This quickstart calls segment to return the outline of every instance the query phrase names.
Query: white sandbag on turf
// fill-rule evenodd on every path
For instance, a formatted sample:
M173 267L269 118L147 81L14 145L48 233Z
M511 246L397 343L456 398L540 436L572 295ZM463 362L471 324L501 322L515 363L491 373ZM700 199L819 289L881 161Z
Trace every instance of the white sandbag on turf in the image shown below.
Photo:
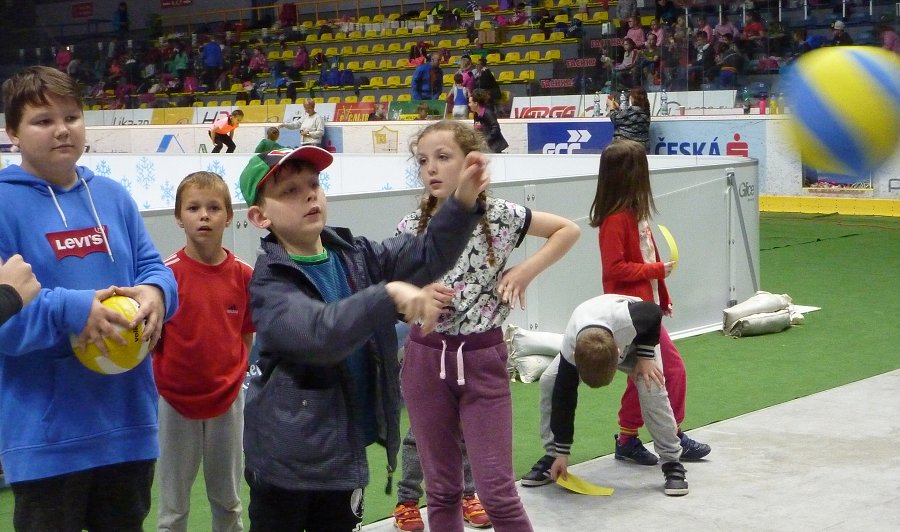
M726 334L737 337L746 336L752 336L780 332L790 327L792 322L792 318L790 310L786 308L774 312L770 312L754 314L737 319L732 325L730 329L725 330Z
M513 325L508 325L505 332L504 337L509 353L508 370L512 378L518 376L521 381L526 383L536 381L556 355L560 352L563 334L534 331L529 331Z
M751 315L775 312L788 308L792 301L789 295L783 294L779 295L763 291L759 291L755 295L740 303L723 310L723 330L727 334L737 320Z

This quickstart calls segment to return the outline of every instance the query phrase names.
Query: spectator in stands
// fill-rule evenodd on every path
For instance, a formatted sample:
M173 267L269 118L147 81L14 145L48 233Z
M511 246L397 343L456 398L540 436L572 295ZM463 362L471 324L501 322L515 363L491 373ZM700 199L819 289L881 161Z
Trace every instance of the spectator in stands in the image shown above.
M516 26L524 24L528 22L528 17L526 12L524 3L519 3L515 8L513 14L509 19L509 25Z
M55 58L55 62L58 69L62 72L67 72L69 63L72 61L72 54L69 47L65 46L60 48L57 52Z
M650 29L647 33L646 38L649 38L649 34L653 33L656 37L656 42L659 47L666 42L666 38L667 34L666 30L660 23L657 19L653 19L650 24Z
M640 54L640 71L643 80L650 84L661 85L660 69L661 51L657 43L657 38L656 34L652 32L648 32L646 45Z
M706 33L709 44L715 49L715 47L717 40L716 34L713 28L709 23L707 17L702 13L697 15L695 25L695 36L698 31L702 31Z
M640 23L640 21L636 15L628 18L627 22L628 26L628 29L626 33L626 37L631 39L634 43L636 49L643 49L645 42L645 35L644 30Z
M750 13L749 20L744 28L742 36L743 49L744 53L751 57L758 53L764 53L765 49L766 29L758 13Z
M408 60L408 64L412 66L417 66L421 65L427 61L426 57L419 45L416 43L411 46L409 53Z
M281 7L279 14L279 23L281 28L291 28L297 24L297 10L294 2L285 2Z
M708 82L714 78L716 73L715 50L708 41L708 37L705 31L698 31L695 35L695 49L696 55L688 70L689 89L693 90L700 89L700 85Z
M554 19L546 8L542 8L536 18L537 18L536 22L540 31L544 33L545 39L549 39L555 24Z
M310 69L310 60L308 52L305 45L300 44L296 52L291 66L288 70L289 77L294 80L300 80L302 77L301 72L305 71Z
M123 38L128 34L130 27L130 22L127 3L123 1L118 4L117 10L113 13L112 20L113 29L119 38Z
M875 27L875 35L880 38L882 48L900 54L900 39L898 35L891 25L887 24L880 24Z
M478 66L476 70L476 79L475 88L487 91L490 97L490 104L496 113L499 104L502 97L502 92L498 83L492 71L487 66L487 59L483 56L478 59Z
M832 26L832 32L833 34L831 44L833 46L849 46L854 44L853 40L845 30L845 23L841 20L836 20Z
M729 34L733 37L740 34L738 30L734 25L728 18L727 14L723 13L721 22L717 24L714 30L714 34L717 39L722 39L725 35Z
M268 72L269 67L265 52L262 47L256 47L253 52L253 54L248 63L248 72L250 76L255 76Z
M639 58L638 53L631 38L626 37L623 41L623 57L621 62L613 65L613 86L620 85L628 88L634 84L635 76L639 63ZM601 62L607 67L613 64L612 58L605 56L601 56Z
M368 121L382 121L387 120L387 116L386 103L382 102L375 103L373 112L368 116Z
M787 57L788 62L792 62L807 52L811 51L812 47L808 41L807 32L805 28L799 28L792 31L792 45L791 52L788 58Z
M672 0L656 0L655 20L661 22L666 25L670 25L674 24L678 15L678 12L676 7ZM664 40L659 40L660 43L665 42Z
M189 93L196 93L199 89L199 81L194 72L193 69L189 69L185 74L182 85L182 92Z
M167 64L169 72L174 76L180 79L182 79L188 68L189 59L182 46L176 45L170 59Z
M311 98L306 98L303 105L306 114L302 119L290 122L282 123L279 127L295 130L299 129L301 137L301 146L321 146L325 131L325 125L324 118L315 111L315 101Z
M646 90L641 87L635 87L629 91L629 97L630 105L624 109L620 108L620 104L617 98L611 94L608 98L608 105L611 110L608 115L614 127L613 139L622 138L637 142L646 148L649 142L650 114L650 107Z
M412 100L429 100L439 98L442 94L443 76L443 72L440 66L440 54L437 52L433 52L428 61L417 67L414 72L412 82Z
M619 22L620 26L619 27L622 32L626 31L628 18L629 19L638 15L637 8L637 4L636 0L619 0L617 5L616 18Z
M224 69L224 62L222 48L217 40L216 36L211 36L209 41L201 48L201 57L203 69L202 80L208 86L213 86Z
M717 52L715 61L719 69L718 82L720 89L731 89L737 87L737 75L742 63L739 53L725 42L720 42L717 46Z
M493 153L502 153L509 145L501 131L495 114L490 105L490 97L488 93L481 89L476 89L471 96L469 100L469 108L473 113L475 129L483 134L486 140L488 146Z

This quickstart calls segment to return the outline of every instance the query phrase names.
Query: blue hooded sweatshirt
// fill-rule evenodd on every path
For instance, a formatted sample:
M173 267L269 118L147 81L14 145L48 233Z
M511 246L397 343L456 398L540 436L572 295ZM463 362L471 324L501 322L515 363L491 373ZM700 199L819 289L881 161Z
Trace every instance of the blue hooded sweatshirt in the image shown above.
M177 286L171 270L164 265L145 228L134 200L119 183L76 166L78 181L68 190L50 184L15 165L0 171L0 258L6 259L18 252L31 266L42 287L38 297L0 327L0 454L8 482L35 480L123 462L158 458L158 399L149 355L135 368L119 375L100 375L80 363L71 349L70 336L79 334L87 323L95 290L116 286L154 285L163 291L167 318L177 310Z

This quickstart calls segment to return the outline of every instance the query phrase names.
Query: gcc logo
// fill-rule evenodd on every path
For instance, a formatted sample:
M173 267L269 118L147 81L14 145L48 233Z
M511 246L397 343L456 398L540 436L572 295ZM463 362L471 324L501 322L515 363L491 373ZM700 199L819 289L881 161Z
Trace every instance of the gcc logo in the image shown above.
M586 143L590 140L591 136L590 132L586 130L567 130L569 137L567 142L559 143L548 143L543 146L542 151L543 154L570 154L574 153L581 148L582 143Z

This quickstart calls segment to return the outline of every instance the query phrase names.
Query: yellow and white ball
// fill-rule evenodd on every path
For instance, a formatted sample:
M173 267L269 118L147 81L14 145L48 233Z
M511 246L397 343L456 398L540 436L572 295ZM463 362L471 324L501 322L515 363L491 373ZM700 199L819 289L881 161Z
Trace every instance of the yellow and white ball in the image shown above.
M143 332L143 322L132 328L120 327L118 333L126 341L126 345L121 345L110 339L103 339L109 356L103 355L98 347L93 344L83 347L77 343L77 337L72 336L72 348L77 358L89 369L98 373L110 375L122 373L134 368L143 361L148 352L148 343L141 340ZM131 322L137 314L140 305L133 299L123 296L112 296L102 302L103 305L123 315Z
M794 141L805 165L821 171L860 176L876 170L897 152L900 139L900 60L895 53L875 47L858 46L823 47L803 55L790 69L785 78L787 103L793 116L790 127Z

